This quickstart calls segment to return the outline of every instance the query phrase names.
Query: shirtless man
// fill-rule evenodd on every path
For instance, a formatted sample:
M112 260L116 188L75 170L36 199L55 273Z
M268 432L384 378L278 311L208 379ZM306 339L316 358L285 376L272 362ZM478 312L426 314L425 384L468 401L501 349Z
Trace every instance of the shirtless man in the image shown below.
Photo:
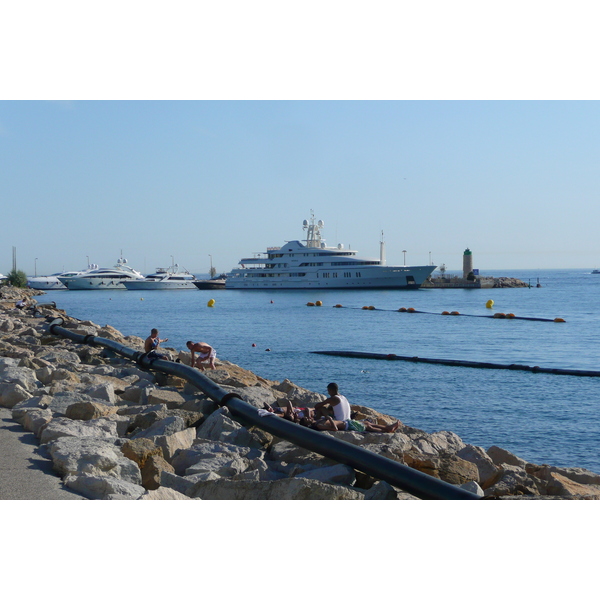
M149 358L154 358L170 360L169 356L165 354L160 354L156 352L161 342L167 342L168 338L161 339L158 337L159 331L155 328L153 328L149 337L145 339L144 350L147 354Z
M329 409L333 410L333 416L336 421L346 421L351 419L351 411L350 404L346 397L340 394L338 386L336 383L330 383L327 387L329 397L325 400L314 405L314 407L316 416L327 417L331 416Z
M350 419L345 421L340 421L327 417L328 418L321 419L314 424L315 429L321 430L338 431L348 431L390 433L394 433L398 428L400 424L399 421L389 425L384 426L373 423L367 420L363 420L359 421Z
M216 369L215 365L216 351L209 345L202 342L193 343L192 341L189 341L185 344L191 353L191 367L197 366L196 367L203 371L205 367L201 364L208 361L210 369ZM196 354L198 355L196 359Z

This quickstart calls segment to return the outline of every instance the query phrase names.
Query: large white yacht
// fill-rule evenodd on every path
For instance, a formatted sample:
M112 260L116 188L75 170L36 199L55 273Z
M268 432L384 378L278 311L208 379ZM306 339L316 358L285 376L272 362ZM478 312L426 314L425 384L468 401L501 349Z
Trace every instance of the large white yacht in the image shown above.
M98 268L97 265L89 270L70 277L57 276L59 280L70 290L83 290L104 289L108 290L121 289L126 289L123 282L129 280L138 280L144 278L142 274L127 265L127 260L123 258L119 258L116 265L111 268Z
M196 280L195 276L189 273L186 269L180 268L178 264L175 264L167 268L157 268L155 273L147 276L142 279L131 279L122 281L127 290L154 290L177 289L195 289L194 283Z
M59 276L64 278L78 276L82 275L86 271L63 271L65 272L60 272L47 276L40 276L28 277L28 287L32 289L41 290L67 290L67 286L63 282L59 280Z
M290 241L281 247L268 247L266 253L258 253L252 258L243 258L240 262L240 267L232 270L226 281L226 287L232 289L360 289L370 288L418 289L436 267L432 265L422 266L387 266L385 262L385 247L382 239L379 259L358 258L355 250L345 249L341 243L336 247L327 247L320 233L325 224L320 220L316 222L313 214L310 220L303 221L303 228L308 234L304 244L299 241Z

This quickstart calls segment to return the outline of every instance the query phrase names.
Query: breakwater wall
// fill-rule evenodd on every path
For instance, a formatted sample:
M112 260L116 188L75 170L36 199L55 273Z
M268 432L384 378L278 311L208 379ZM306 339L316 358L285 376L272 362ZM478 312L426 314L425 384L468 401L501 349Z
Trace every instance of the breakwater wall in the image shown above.
M0 310L0 405L10 410L14 420L39 438L41 452L48 456L65 486L93 499L416 499L413 494L343 463L298 446L243 420L180 377L152 371L105 348L80 344L49 333L48 322L62 317L64 328L78 335L103 337L143 353L143 340L134 336L125 337L111 326L73 319L53 306L24 312L7 301ZM600 475L578 468L569 469L529 463L506 450L491 445L487 450L469 444L450 431L427 433L402 423L396 433L326 432L317 435L330 436L487 498L600 497ZM325 396L299 387L289 380L269 381L228 361L217 360L217 370L204 372L214 383L257 409L267 405L313 406ZM387 425L395 420L366 406L352 405L356 417ZM185 364L189 355L172 348L166 350Z

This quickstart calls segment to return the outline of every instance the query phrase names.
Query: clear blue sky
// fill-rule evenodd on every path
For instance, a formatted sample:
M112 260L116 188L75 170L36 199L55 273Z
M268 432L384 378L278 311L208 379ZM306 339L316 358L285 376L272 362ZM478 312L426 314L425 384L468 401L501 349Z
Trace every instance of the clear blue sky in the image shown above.
M600 220L600 103L579 101L5 101L0 103L0 186L3 233L0 245L0 273L10 270L13 246L17 247L18 266L32 275L37 260L37 274L84 267L90 261L108 267L122 254L138 270L151 271L174 260L196 273L208 271L210 253L217 270L230 270L241 257L302 236L301 222L313 212L324 221L327 243L345 243L365 255L377 256L381 230L385 234L388 262L402 264L404 249L409 264L426 264L429 260L459 270L464 248L473 250L475 264L480 270L600 266L598 227Z
M369 3L306 0L301 6L272 1L174 4L167 10L126 0L96 6L59 0L50 4L6 5L0 47L5 60L0 88L0 272L11 270L13 246L17 248L18 266L29 274L83 268L89 261L109 267L123 254L132 266L147 273L174 260L194 272L208 272L211 256L218 271L229 271L243 257L303 236L301 222L313 213L325 222L324 236L329 244L345 243L365 256L378 256L381 231L385 233L388 263L415 264L444 263L449 270L461 269L463 251L469 246L479 270L600 267L598 228L600 221L600 108L595 63L599 44L592 4L574 2L566 12L560 4L507 1L501 9L473 1L411 3L376 1Z

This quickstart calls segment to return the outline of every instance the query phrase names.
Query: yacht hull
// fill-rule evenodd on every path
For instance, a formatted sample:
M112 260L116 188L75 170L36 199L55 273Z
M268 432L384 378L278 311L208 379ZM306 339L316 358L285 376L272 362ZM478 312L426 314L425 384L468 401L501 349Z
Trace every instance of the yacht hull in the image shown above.
M436 267L432 266L402 267L379 266L355 268L347 267L334 270L307 272L301 277L283 273L279 274L256 269L235 269L227 279L226 284L227 289L418 289Z

